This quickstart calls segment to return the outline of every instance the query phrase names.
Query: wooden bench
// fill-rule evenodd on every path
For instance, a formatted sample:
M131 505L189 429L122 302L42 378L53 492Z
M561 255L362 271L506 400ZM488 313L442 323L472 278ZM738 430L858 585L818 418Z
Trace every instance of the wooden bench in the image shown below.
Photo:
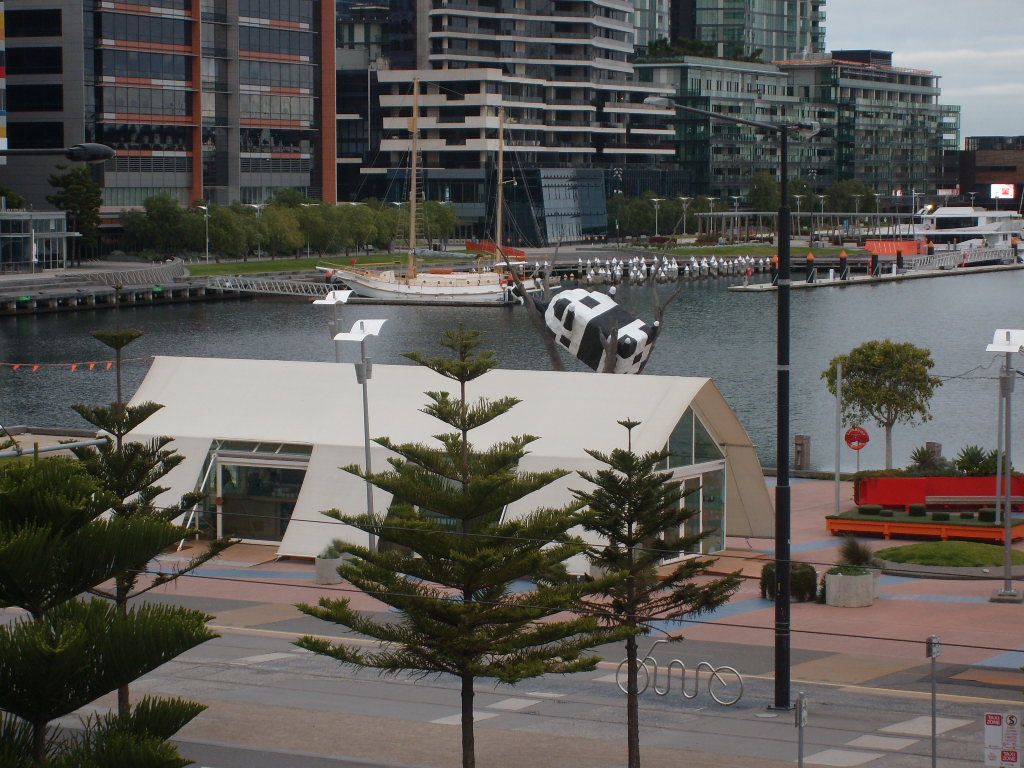
M993 495L980 495L976 496L925 496L925 504L929 506L994 506L998 500L1001 504L1005 497L997 497ZM1024 496L1010 496L1010 503L1015 506L1024 504Z

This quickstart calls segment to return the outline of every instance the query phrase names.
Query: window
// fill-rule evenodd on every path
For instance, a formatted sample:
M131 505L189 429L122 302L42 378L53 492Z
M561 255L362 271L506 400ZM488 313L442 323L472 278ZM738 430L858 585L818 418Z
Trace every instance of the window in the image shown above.
M63 91L61 85L42 84L38 85L7 85L7 108L9 112L28 112L61 111L63 107Z
M62 35L61 11L57 9L25 10L7 10L5 14L6 38L31 37L55 37Z
M31 48L9 48L6 52L7 74L12 75L35 74L62 74L62 49L58 47L33 47Z
M63 122L13 122L8 124L7 131L10 149L44 148L64 148Z

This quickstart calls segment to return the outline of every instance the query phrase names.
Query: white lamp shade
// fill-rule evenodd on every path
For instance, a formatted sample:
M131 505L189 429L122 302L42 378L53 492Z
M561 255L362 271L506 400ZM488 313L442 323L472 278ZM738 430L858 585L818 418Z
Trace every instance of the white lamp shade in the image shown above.
M1024 330L1006 329L997 329L994 334L993 342L987 346L986 351L993 352L1012 353L1021 351L1024 346Z

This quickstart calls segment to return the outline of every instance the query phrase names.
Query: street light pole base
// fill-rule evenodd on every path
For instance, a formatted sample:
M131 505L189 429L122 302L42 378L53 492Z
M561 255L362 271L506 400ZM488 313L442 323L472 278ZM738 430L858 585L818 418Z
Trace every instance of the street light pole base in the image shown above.
M994 591L990 598L990 602L1003 603L1020 603L1024 602L1024 593L1016 589L1007 590L999 589Z

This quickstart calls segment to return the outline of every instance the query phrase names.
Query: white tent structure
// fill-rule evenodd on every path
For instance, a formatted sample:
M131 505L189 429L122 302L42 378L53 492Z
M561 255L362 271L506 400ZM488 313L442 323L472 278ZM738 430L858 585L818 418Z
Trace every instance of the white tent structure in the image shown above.
M277 544L280 556L316 557L334 538L366 544L366 534L320 514L329 508L353 515L367 511L365 482L339 467L364 463L363 394L350 364L233 359L157 357L132 402L157 402L165 406L132 433L135 440L166 434L186 459L163 480L167 501L199 487L207 492L207 502L199 516L211 533ZM695 491L685 501L701 513L686 525L719 530L705 541L705 551L724 549L724 536L772 537L774 522L772 504L754 448L740 422L712 381L706 378L612 375L496 369L468 384L470 398L514 395L523 401L509 412L472 433L473 443L485 447L515 433L537 435L520 467L528 471L558 467L570 470L596 469L601 465L585 451L625 447L626 432L616 421L627 419L641 422L633 431L633 450L644 452L670 446L677 455L670 463L674 475ZM427 401L424 391L455 390L451 381L417 365L375 365L368 389L370 435L429 443L445 426L420 411ZM584 484L576 472L508 507L506 516L571 502L570 488ZM389 451L373 443L371 468L384 471ZM378 515L389 509L390 495L374 488L373 503Z

